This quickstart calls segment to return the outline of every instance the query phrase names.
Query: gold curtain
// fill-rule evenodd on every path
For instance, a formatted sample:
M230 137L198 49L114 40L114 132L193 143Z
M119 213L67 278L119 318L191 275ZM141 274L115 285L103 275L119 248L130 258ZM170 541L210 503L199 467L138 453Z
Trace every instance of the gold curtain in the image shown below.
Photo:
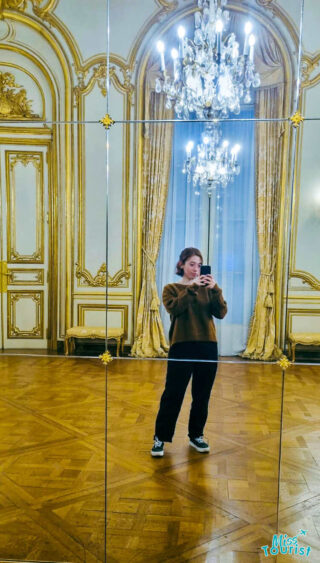
M276 344L275 317L275 274L277 253L278 231L278 213L280 198L280 179L283 124L279 122L258 122L256 132L256 201L258 246L260 263L260 276L258 284L257 295L254 313L251 321L250 332L246 349L241 356L253 359L266 360L276 359L281 356L281 351ZM260 90L257 95L257 112L256 117L267 118L282 116L284 91L284 85Z
M282 149L284 134L284 125L280 122L258 122L256 126L256 215L258 246L260 265L260 275L254 312L251 320L249 335L246 348L242 355L247 358L263 360L272 360L281 357L281 351L276 344L275 303L275 276L277 265L277 254L279 223L278 211L280 203L282 156ZM261 77L262 88L256 93L256 118L271 118L275 119L284 117L285 108L284 97L286 91L284 73L284 65L280 50L271 35L265 28L261 27L259 31L259 40L256 52L256 67Z
M142 282L137 314L135 333L135 339L130 355L137 357L166 357L168 348L160 315L159 308L160 303L156 283L156 263L159 251L165 212L170 172L173 124L161 123L146 124L143 142L143 152L142 221ZM146 107L145 118L158 120L171 118L173 113L165 108L165 97L154 92L153 88L157 67L152 67L146 74L148 78L146 85Z

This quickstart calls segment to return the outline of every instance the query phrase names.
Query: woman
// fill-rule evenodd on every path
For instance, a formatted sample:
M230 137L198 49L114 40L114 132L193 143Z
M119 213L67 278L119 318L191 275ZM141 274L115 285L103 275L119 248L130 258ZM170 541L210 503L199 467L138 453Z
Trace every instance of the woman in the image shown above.
M200 268L203 262L201 252L193 247L182 250L176 268L176 273L182 277L181 283L173 283L165 286L163 292L163 303L171 318L171 325L169 333L170 344L166 382L165 388L161 398L159 411L156 420L154 442L151 452L152 457L164 456L164 442L171 442L187 386L192 374L192 403L190 412L188 432L191 447L202 453L210 451L209 445L203 440L203 431L207 417L209 400L217 368L217 344L216 333L212 315L221 319L226 315L227 307L221 291L212 275L200 275ZM215 363L179 361L170 361L170 359L214 360Z

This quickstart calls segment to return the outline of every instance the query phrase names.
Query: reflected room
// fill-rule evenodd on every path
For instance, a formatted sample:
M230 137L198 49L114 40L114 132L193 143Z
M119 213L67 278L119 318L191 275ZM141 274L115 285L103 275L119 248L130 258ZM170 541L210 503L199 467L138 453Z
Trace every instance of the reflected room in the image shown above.
M320 235L319 113L319 0L4 0L0 6L0 230L1 446L0 558L4 561L126 562L205 561L252 563L267 560L319 560L319 467L320 261L317 241Z

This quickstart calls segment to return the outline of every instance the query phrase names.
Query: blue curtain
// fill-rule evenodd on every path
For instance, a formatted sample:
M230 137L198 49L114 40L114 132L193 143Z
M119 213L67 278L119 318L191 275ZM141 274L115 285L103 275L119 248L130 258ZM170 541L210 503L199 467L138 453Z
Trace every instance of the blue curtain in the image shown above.
M215 321L218 331L219 349L220 355L236 355L245 348L250 320L254 308L259 272L259 263L256 236L255 203L254 122L225 122L222 126L222 138L229 140L231 146L237 142L242 146L239 155L241 171L234 181L225 188L214 191L211 200L210 251L209 262L212 267L212 272L220 286L228 303L228 315L221 321ZM203 251L205 263L208 234L208 211L209 201L206 192L202 190L200 196L195 195L192 185L188 184L186 176L182 172L187 141L192 139L196 145L201 139L204 124L179 122L175 125L173 145L170 181L164 226L159 257L157 263L157 283L160 296L165 284L182 279L175 275L175 265L182 248L193 245ZM170 319L163 306L161 306L161 316L166 332L170 328ZM240 117L245 118L254 117L254 106L247 106L242 111Z

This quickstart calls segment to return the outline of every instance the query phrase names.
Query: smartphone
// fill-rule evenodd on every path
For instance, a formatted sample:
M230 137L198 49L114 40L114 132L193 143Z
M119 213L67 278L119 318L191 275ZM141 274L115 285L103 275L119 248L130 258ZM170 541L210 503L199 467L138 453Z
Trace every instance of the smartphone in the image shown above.
M200 270L200 275L206 275L211 274L211 266L209 265L201 265Z

